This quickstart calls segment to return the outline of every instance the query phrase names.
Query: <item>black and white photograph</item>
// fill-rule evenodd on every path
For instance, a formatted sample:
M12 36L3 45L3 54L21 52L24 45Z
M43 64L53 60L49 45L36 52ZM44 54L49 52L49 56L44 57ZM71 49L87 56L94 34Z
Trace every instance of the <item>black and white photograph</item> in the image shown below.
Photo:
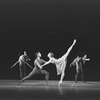
M100 0L0 0L0 100L100 100L100 42Z

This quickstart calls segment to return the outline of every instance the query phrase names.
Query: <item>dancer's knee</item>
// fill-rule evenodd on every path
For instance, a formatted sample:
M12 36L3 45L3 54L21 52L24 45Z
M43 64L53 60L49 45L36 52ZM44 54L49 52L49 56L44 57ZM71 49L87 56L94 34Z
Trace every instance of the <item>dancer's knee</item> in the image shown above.
M49 79L49 73L47 71L45 78L48 79Z
M66 73L62 73L61 77L62 75L64 78L65 74Z
M49 77L49 73L47 71L46 76Z
M76 74L75 77L75 79L79 76Z

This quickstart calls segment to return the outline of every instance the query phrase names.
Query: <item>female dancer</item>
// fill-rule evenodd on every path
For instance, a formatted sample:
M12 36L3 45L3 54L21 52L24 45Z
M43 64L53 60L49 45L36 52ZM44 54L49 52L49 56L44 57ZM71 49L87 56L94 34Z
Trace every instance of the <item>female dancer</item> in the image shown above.
M73 42L73 43L69 48L65 54L60 58L58 59L54 58L54 54L52 53L48 53L49 61L47 61L44 65L40 66L42 67L50 63L57 65L56 66L57 71L57 75L60 75L61 73L61 77L58 85L60 86L60 84L61 84L63 79L65 75L65 71L67 60L67 58L69 54L76 42L76 38Z

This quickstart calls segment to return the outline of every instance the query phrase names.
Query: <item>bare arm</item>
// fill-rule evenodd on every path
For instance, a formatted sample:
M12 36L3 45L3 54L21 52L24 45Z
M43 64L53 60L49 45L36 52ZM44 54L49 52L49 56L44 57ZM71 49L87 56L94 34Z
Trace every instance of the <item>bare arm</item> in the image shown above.
M87 58L86 60L85 58L85 61L89 61L90 59L91 58Z
M90 59L89 57L88 59L86 54L83 58L83 61L89 61Z
M40 67L42 67L52 62L51 61L50 59L49 61L48 61L44 64Z
M12 66L10 67L12 68L18 63L20 62L18 61Z
M24 61L32 70L34 68L28 64L28 63Z

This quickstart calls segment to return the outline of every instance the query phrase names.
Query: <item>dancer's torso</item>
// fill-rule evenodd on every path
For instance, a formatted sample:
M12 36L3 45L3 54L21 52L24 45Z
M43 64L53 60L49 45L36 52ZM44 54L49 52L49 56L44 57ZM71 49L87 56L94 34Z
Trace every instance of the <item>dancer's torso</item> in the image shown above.
M39 67L43 64L42 60L40 59L35 59L34 64L35 67L39 69L42 69ZM38 66L39 64L40 66Z
M75 65L76 63L76 71L81 72L79 71L83 71L82 67L83 61L81 58L79 59L77 59Z

